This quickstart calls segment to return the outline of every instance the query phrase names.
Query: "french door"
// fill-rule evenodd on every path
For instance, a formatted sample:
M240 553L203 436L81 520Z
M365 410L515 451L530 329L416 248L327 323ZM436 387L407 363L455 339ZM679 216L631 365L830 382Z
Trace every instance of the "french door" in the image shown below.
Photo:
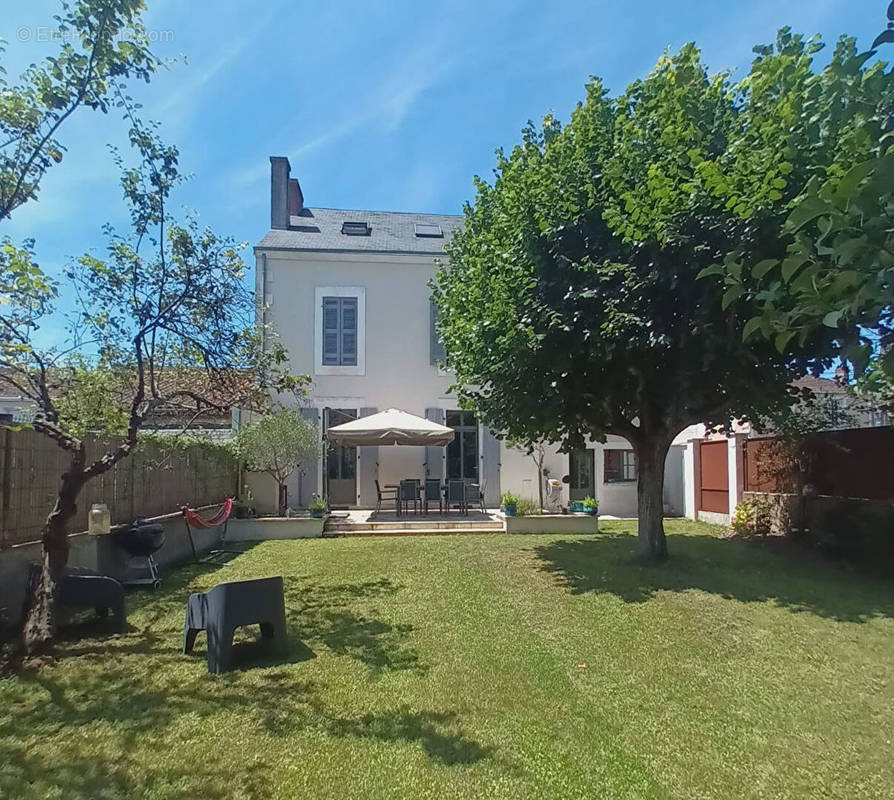
M330 506L347 506L356 504L357 492L357 480L356 471L357 455L355 446L336 445L330 443L327 448L325 468L324 472L325 492ZM358 418L357 409L338 409L330 408L326 410L325 429L333 427Z

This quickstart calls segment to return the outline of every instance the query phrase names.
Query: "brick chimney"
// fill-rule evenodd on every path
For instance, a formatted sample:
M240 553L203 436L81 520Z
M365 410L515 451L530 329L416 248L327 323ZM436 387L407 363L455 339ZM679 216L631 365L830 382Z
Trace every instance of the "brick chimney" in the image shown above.
M303 208L303 194L298 179L294 178L290 178L288 184L288 212L290 216L296 216L300 214Z
M286 157L276 156L270 156L271 168L271 228L286 230L289 226L290 163Z

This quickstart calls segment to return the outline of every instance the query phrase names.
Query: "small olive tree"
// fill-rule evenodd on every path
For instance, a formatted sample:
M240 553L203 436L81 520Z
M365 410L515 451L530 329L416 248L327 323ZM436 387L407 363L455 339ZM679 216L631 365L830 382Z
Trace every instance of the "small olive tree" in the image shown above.
M234 441L234 446L238 456L243 460L249 470L269 474L276 480L278 487L278 509L280 516L285 516L288 508L288 495L287 480L296 469L305 470L315 462L320 448L317 425L303 418L295 409L285 409L263 416L256 422L240 429Z

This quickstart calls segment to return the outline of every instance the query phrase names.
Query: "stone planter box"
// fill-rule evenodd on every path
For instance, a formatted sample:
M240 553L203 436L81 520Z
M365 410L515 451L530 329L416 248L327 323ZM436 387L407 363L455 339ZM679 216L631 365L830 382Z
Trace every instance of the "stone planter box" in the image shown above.
M598 517L584 514L555 514L553 515L537 515L521 517L504 517L505 531L510 534L598 534Z
M324 522L322 518L299 517L295 518L269 517L248 519L230 519L226 537L228 541L254 541L311 538L322 538Z

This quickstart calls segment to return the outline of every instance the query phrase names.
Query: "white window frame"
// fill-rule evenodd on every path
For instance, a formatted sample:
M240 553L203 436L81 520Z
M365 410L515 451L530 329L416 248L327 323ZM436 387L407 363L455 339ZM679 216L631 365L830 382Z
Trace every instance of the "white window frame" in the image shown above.
M346 375L361 376L365 375L365 288L352 286L322 286L315 288L314 336L315 358L314 375ZM328 365L323 365L323 301L324 297L348 297L357 299L357 364L348 366Z

